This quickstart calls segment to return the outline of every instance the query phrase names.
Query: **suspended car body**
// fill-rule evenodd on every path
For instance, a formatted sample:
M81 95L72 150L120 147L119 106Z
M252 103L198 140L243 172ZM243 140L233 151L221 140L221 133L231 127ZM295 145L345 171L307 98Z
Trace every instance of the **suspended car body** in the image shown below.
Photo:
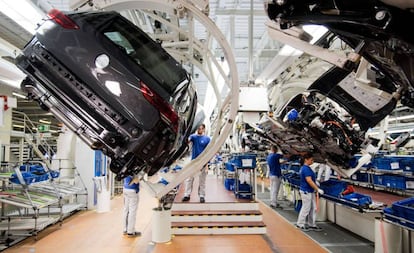
M117 174L119 179L129 174L135 174L142 171L152 175L185 152L187 138L190 134L197 106L197 98L191 78L179 63L174 59L157 43L150 38L147 34L116 12L97 12L63 13L53 9L38 27L34 36L17 59L17 66L27 74L27 78L22 82L22 89L28 92L31 98L38 101L41 106L50 111L91 147L102 151L111 158L110 169Z
M332 65L321 75L302 89L283 96L288 89L281 88L280 97L289 97L289 99L279 100L273 105L275 117L261 122L260 129L266 137L276 143L287 153L299 155L308 152L313 152L317 161L329 164L343 175L349 176L370 159L378 149L382 141L369 138L366 134L369 129L376 126L395 109L398 103L410 107L414 107L414 35L406 30L406 25L414 23L414 15L410 9L414 6L400 4L401 1L340 1L322 0L304 1L287 0L283 1L267 1L266 10L269 17L282 31L309 25L322 25L328 29L327 35L319 41L320 46L326 48L332 37L338 38L360 56L360 60L339 66ZM309 95L314 96L314 103L307 103L306 99ZM357 160L353 157L358 153L363 153L362 159ZM296 83L288 83L289 88L293 87Z

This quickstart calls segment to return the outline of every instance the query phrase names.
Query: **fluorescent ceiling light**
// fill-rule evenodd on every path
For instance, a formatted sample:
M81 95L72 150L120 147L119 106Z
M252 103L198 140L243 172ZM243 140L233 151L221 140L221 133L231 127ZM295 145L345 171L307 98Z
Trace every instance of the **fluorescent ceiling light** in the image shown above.
M40 119L39 122L42 123L47 124L51 124L51 121L47 121L47 120Z
M18 128L24 128L26 127L22 125L18 125L14 124L11 126Z
M12 92L12 94L13 96L25 99L27 98L26 95L20 94L21 93Z

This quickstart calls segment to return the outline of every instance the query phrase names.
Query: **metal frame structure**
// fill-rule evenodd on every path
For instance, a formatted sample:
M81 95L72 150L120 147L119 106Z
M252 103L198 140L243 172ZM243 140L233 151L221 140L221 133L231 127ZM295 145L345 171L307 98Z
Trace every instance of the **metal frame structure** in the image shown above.
M147 1L143 0L133 1L128 0L112 1L105 1L94 1L93 6L85 5L79 10L88 10L92 9L120 11L130 9L160 11L182 17L187 17L188 25L186 30L179 26L169 23L158 16L150 15L154 18L166 24L170 28L174 30L173 34L181 34L181 37L188 38L187 40L162 44L169 52L185 65L196 66L202 71L209 81L214 92L214 98L217 101L215 107L219 108L213 123L215 127L211 129L211 141L206 150L196 159L186 164L183 164L183 169L178 173L171 176L171 180L168 185L159 184L150 178L144 179L146 188L159 200L187 178L194 175L210 160L223 144L230 132L238 109L238 104L239 82L237 68L232 50L226 39L213 21L205 14L206 6L206 1L196 1L192 2L181 0L171 1L159 0ZM194 31L195 24L204 26L206 32L202 38L198 38ZM215 48L216 52L219 46L223 54L219 62L211 48ZM226 95L222 94L219 87L222 82L228 91ZM202 62L194 56L196 50L201 53L203 58Z

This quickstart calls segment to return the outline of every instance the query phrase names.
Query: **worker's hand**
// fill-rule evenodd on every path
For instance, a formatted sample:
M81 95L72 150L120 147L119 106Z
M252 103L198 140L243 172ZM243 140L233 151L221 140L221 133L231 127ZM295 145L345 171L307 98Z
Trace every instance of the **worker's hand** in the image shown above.
M137 184L141 181L140 180L139 176L135 175L131 181L130 184L135 184L133 183Z
M325 194L323 193L325 192L321 189L318 189L318 193L321 195Z

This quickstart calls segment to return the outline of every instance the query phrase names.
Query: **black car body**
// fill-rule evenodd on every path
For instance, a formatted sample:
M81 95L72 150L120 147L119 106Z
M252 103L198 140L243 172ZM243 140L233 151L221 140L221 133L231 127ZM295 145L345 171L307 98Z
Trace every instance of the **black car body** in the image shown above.
M196 93L191 79L183 67L143 31L116 12L97 12L63 13L53 9L38 28L34 36L17 59L17 66L29 76L22 82L22 89L27 91L32 98L39 101L40 105L49 110L92 148L101 150L112 159L110 168L119 178L142 171L152 175L161 168L170 164L185 152L187 139L193 126L197 103Z
M333 0L309 0L303 1L293 0L275 1L266 2L266 10L270 19L278 24L282 31L294 27L300 27L304 25L322 25L328 29L327 35L319 41L321 47L327 48L333 37L338 38L362 57L363 61L351 62L343 67L333 66L302 91L290 96L291 100L281 101L282 105L278 105L275 113L277 117L276 122L263 124L262 126L269 138L280 145L287 153L302 154L306 152L316 152L319 162L327 162L336 167L347 169L362 165L355 161L354 155L362 151L368 154L375 151L368 146L376 146L378 141L365 137L367 130L376 126L400 104L410 107L414 107L414 34L407 30L407 25L414 23L414 15L411 10L399 5L397 1L383 1L369 0L365 1ZM309 108L301 101L303 95L307 95L311 92L316 93L318 100ZM365 71L366 82L358 80L359 66ZM298 114L288 120L282 121L293 108Z

